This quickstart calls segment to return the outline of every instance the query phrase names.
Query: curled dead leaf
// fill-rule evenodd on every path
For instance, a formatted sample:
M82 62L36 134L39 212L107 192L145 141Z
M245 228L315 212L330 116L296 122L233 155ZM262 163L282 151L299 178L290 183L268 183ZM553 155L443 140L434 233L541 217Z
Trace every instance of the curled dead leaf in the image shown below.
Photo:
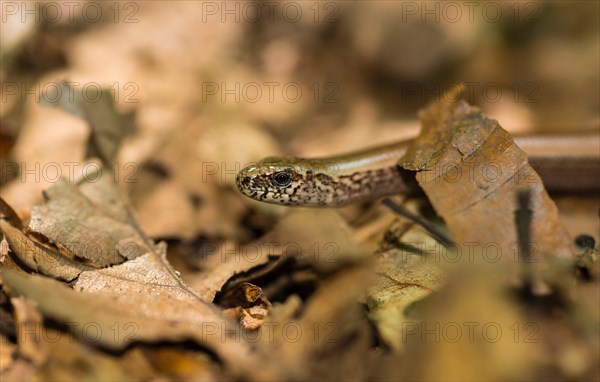
M444 102L433 103L420 112L423 126L421 135L414 140L399 164L406 169L417 171L416 177L436 211L445 221L458 247L476 246L493 261L519 261L516 231L514 221L518 191L526 187L530 193L533 213L531 243L535 248L536 262L547 256L571 257L572 253L571 242L559 219L557 208L546 192L539 176L528 163L526 155L514 142L508 132L501 128L497 121L487 118L481 110L461 101L456 103Z

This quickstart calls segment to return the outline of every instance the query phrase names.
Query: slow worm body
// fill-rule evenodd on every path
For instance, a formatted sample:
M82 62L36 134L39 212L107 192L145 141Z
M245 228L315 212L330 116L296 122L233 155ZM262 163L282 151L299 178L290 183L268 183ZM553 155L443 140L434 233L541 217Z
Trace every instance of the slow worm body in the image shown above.
M236 180L239 190L248 197L265 202L283 205L314 207L342 206L352 203L400 193L413 193L418 190L413 173L402 169L396 163L405 153L410 141L402 141L396 143L343 155L321 158L269 157L246 167L239 172ZM600 134L589 135L557 136L530 136L516 137L515 142L528 156L529 162L541 177L547 190L557 192L600 192Z

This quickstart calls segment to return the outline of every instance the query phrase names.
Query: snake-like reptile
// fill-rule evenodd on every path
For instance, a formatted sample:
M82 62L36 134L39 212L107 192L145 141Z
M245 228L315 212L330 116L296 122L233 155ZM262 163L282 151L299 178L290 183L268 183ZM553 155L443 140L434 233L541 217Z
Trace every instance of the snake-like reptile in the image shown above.
M239 190L245 195L253 199L264 202L290 206L319 207L336 207L395 194L415 192L418 188L414 178L414 174L399 167L397 163L407 150L411 140L407 140L383 146L341 155L322 158L272 157L265 158L242 169L237 176L236 181ZM516 143L528 156L529 162L541 177L548 191L577 192L600 192L600 135L596 134L566 136L526 136L514 138Z

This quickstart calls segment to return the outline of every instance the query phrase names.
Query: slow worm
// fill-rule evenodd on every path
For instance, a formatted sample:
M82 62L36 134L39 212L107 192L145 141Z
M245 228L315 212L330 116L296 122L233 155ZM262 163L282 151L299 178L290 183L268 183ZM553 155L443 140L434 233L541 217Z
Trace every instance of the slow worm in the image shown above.
M313 207L334 207L400 193L414 193L418 188L414 179L414 174L400 168L396 163L403 156L410 141L408 140L347 154L322 158L269 157L243 168L237 176L236 181L239 190L245 195L255 200L282 205ZM515 142L528 156L529 162L541 177L546 189L551 192L585 192L598 193L600 189L600 134L589 134L587 135L551 136L529 136L515 137Z

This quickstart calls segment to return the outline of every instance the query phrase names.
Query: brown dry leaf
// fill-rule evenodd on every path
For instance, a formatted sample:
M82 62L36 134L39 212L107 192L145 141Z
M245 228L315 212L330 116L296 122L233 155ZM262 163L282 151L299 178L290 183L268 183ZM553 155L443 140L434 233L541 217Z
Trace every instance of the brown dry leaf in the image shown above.
M118 294L115 298L121 299L136 298L136 293L160 295L165 294L178 300L186 300L196 297L194 292L190 290L180 279L175 270L171 267L166 258L166 244L161 242L151 252L130 260L122 264L103 269L93 270L82 272L74 284L74 290L90 293L100 292L107 293L112 292ZM145 305L137 308L145 308Z
M251 274L251 270L268 264L272 256L276 255L273 245L257 243L251 243L247 245L243 245L233 242L226 242L221 244L210 256L204 259L202 264L203 270L195 274L187 280L191 287L198 292L198 294L204 301L213 301L216 295L226 283L230 279L234 276L241 274Z
M116 111L112 93L109 89L89 88L75 88L68 82L62 82L54 85L51 91L42 94L42 104L59 108L86 121L91 128L86 157L99 157L105 165L112 166L121 142L133 129L133 113L121 115Z
M536 247L531 261L538 261L548 254L563 257L570 257L572 253L571 243L559 220L557 209L545 190L540 178L528 163L525 153L518 148L508 133L494 120L488 119L481 110L461 101L457 103L442 102L433 104L421 112L423 128L421 135L412 143L400 164L404 168L417 171L417 180L439 215L443 217L456 243L464 249L469 245L475 245L489 261L507 260L518 261L517 243L517 232L514 222L518 191L525 188L531 190L532 228L532 244Z
M77 292L58 282L47 278L31 275L24 275L8 270L3 271L4 286L12 296L24 296L37 302L41 312L46 316L68 325L75 336L82 340L116 350L122 349L134 341L177 341L191 339L210 347L234 370L243 369L250 358L249 348L235 337L236 330L235 325L215 308L173 285L164 285L156 283L156 274L141 275L124 268L125 264L114 267L122 270L113 270L107 275L105 270L91 271L79 287L89 293ZM122 281L128 276L132 278L145 278L145 284L140 282L138 288L129 280ZM143 257L132 261L142 262ZM97 274L100 281L93 281ZM103 289L98 287L104 280Z
M33 269L74 282L75 291L51 280L23 274L23 272L4 269L3 276L5 287L16 296L25 295L38 302L44 315L70 326L70 332L80 339L113 349L122 349L133 341L176 341L191 339L210 347L220 355L225 362L231 362L233 370L245 368L240 359L248 356L245 345L234 340L227 341L237 329L235 323L219 312L217 308L199 299L180 279L177 273L166 260L166 246L161 243L153 247L153 251L129 260L122 264L108 268L96 270L78 264L61 257L58 252L48 249L26 237L21 231L0 220L1 225L15 253L19 253ZM66 192L57 194L53 202L60 206L67 202L60 198L71 197L74 192L80 199L89 196L87 203L95 207L92 212L102 212L120 225L127 225L121 221L129 217L122 210L112 211L109 205L121 202L113 197L117 194L103 194L104 187L115 193L106 183L86 184L79 189L70 185L65 186ZM47 211L48 216L53 216L53 211ZM58 208L59 214L65 209ZM85 213L85 207L79 211ZM94 205L92 201L101 203Z
M63 246L80 258L88 260L97 267L101 267L122 262L127 258L131 259L149 251L148 245L127 214L120 197L116 184L111 181L111 173L103 173L101 180L97 183L100 188L93 192L88 197L83 191L91 188L79 188L72 184L65 181L58 182L43 193L47 203L33 207L29 230L43 235L50 240ZM103 191L98 195L98 191Z
M81 175L90 172L90 167L99 168L97 164L83 162L84 150L84 140L88 140L87 148L88 156L96 156L109 166L114 165L116 155L122 140L132 129L132 114L120 115L115 109L115 104L110 90L91 87L84 89L74 88L61 80L66 76L62 73L54 73L39 80L40 87L47 89L38 96L27 99L26 107L28 111L26 119L13 153L13 161L9 170L21 174L2 190L2 195L23 217L35 202L39 202L39 196L41 191L65 178L73 182ZM55 105L69 114L57 111L41 105Z
M369 316L377 328L381 340L395 352L404 351L406 346L402 339L405 334L407 322L411 322L414 312L424 299L439 289L445 280L447 268L443 266L449 262L462 260L458 258L453 258L446 247L439 243L426 231L421 227L404 217L398 217L388 228L376 254L375 282L367 291L367 304L369 308ZM407 209L418 210L422 204L423 200L408 200L403 203Z
M40 202L42 191L58 181L61 176L74 181L79 173L83 172L86 165L81 160L85 152L85 142L89 135L89 129L83 120L58 110L46 107L34 102L35 98L28 98L25 105L26 115L19 132L19 138L16 142L11 154L13 160L16 167L13 171L22 174L0 189L2 196L13 208L21 218L27 217L33 205ZM46 86L50 87L55 83L57 75L48 75L40 80L40 86ZM11 171L11 167L6 166L7 171Z
M365 315L359 303L364 297L364 290L371 281L372 271L369 266L360 265L353 267L348 267L325 280L315 294L307 301L300 317L290 319L290 310L295 311L294 300L290 300L291 306L274 310L274 314L268 316L258 335L265 353L278 355L277 370L288 379L305 380L316 374L325 380L365 380L369 372L368 368L372 342L372 333ZM258 380L263 374L258 374Z
M211 301L231 277L242 274L247 277L236 282L251 281L252 275L281 271L286 259L295 259L301 263L312 265L317 271L331 272L357 262L369 262L369 251L364 250L353 238L352 232L345 221L334 210L292 210L280 220L276 227L257 241L243 245L233 242L223 242L213 254L202 263L203 271L196 274L188 282L207 301ZM259 269L266 265L267 269Z
M69 282L75 279L84 270L91 268L79 263L69 260L58 253L58 251L48 248L26 236L23 232L0 219L0 229L7 240L12 251L17 258L30 269L39 273Z
M19 354L32 362L34 365L39 366L45 362L49 356L48 352L49 350L47 339L42 337L40 334L43 322L43 318L36 306L35 302L22 297L11 298L11 302L15 310L14 316L16 325L18 348Z
M444 272L435 261L435 254L427 258L425 251L417 254L412 253L405 249L391 249L379 255L376 270L375 283L367 290L367 302L371 318L376 326L383 341L395 351L401 351L405 349L405 344L402 340L408 322L413 321L410 317L410 307L439 289L445 278ZM426 236L422 231L420 237Z
M8 241L6 233L2 226L3 224L8 225L14 225L18 227L17 231L22 230L23 228L21 221L16 215L11 216L10 212L8 214L4 212L10 211L14 214L14 212L10 206L0 197L0 207L3 211L0 214L0 231L2 234L2 238L0 241L0 266L11 269L21 269L10 255L11 250L10 245Z
M275 254L290 257L297 257L302 261L315 267L318 271L329 272L340 269L346 265L364 261L368 262L370 258L367 250L354 240L353 233L348 225L335 210L327 209L306 209L302 210L291 210L287 215L283 217L275 228L262 238L262 243L269 244L276 249Z

